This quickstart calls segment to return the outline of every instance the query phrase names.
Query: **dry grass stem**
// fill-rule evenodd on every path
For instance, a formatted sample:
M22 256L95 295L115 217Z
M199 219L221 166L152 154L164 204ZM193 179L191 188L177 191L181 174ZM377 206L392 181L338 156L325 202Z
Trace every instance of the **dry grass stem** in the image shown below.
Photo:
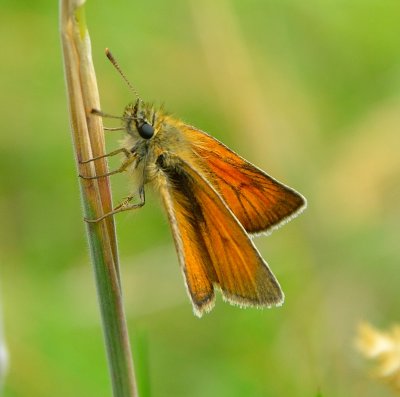
M60 24L64 61L73 143L79 174L89 176L101 175L107 172L107 165L104 159L84 164L80 162L105 154L104 136L101 118L89 114L92 108L100 109L99 97L91 54L90 40L84 17L84 1L70 0L60 0ZM112 217L108 217L102 222L86 224L89 245L96 278L96 283L103 323L107 353L114 395L116 397L137 396L132 360L126 324L122 302L122 298L118 267L118 258L114 222ZM108 178L90 179L80 179L80 186L85 218L95 219L112 210L111 192Z

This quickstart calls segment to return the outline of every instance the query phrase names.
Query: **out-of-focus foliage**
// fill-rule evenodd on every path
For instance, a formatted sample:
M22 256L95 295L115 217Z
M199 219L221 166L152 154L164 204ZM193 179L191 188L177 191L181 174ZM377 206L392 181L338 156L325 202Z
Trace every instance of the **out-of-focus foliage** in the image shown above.
M375 361L376 365L371 374L375 378L391 386L399 395L400 391L400 328L399 324L393 325L389 331L381 331L366 323L362 323L359 327L356 342L357 348L363 356L371 360Z
M282 284L287 297L284 307L268 310L240 310L219 300L213 312L200 320L193 316L178 265L168 225L154 194L148 194L146 207L135 213L121 214L117 218L125 302L142 396L316 396L390 396L389 391L369 379L363 363L352 347L356 325L362 318L383 327L398 320L399 261L400 173L400 52L398 48L400 3L391 0L311 1L283 0L209 1L91 2L86 10L104 112L120 114L132 95L104 56L104 48L109 46L143 98L165 104L167 110L219 138L243 156L307 196L310 208L300 217L268 237L254 240ZM4 394L8 397L110 396L110 390L92 272L89 263L70 139L61 58L56 1L3 1L0 16L2 59L0 63L0 102L2 132L0 136L0 214L0 280L4 328L10 359ZM129 182L124 175L113 178L116 201L129 191ZM107 144L110 150L118 145L118 134L110 133Z

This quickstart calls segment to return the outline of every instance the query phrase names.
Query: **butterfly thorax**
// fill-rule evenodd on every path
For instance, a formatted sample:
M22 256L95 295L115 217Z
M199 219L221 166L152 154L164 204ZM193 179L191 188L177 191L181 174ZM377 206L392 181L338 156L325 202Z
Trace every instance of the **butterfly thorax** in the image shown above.
M137 161L132 164L131 170L134 171L143 167L145 183L149 182L155 179L160 171L161 166L174 168L178 166L181 158L187 158L192 156L191 146L181 128L184 123L168 114L160 107L156 108L153 104L145 103L139 100L132 104L130 104L126 107L123 115L125 128L128 135L123 142L123 146L137 157ZM153 129L153 135L145 139L140 132L144 127Z

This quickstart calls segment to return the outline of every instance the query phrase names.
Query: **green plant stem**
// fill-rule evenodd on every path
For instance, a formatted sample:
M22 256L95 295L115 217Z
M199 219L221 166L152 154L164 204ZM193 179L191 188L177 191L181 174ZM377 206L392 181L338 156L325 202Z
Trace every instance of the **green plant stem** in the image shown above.
M65 77L67 88L73 143L79 174L93 176L106 173L107 167L104 159L82 165L80 162L105 153L104 137L101 118L90 115L90 109L100 108L96 80L91 57L90 41L84 17L84 1L70 0L60 0L60 26L64 59ZM108 360L114 397L130 397L137 396L136 383L134 375L133 364L123 306L118 264L118 257L114 221L109 217L99 223L86 223L87 236L94 269ZM95 219L112 210L111 193L108 178L84 179L80 178L80 186L85 218Z

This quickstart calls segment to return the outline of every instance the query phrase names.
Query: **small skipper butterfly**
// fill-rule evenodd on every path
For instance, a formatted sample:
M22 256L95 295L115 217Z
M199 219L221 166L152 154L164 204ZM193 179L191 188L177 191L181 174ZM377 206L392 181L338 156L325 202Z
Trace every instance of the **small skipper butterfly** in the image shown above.
M210 135L171 116L161 109L142 101L123 73L107 48L106 55L138 98L126 107L122 117L111 116L93 108L94 115L121 119L123 126L107 130L124 130L127 134L122 147L108 154L85 161L84 163L121 153L126 157L117 170L99 176L83 178L98 178L126 171L134 177L134 192L112 211L90 222L98 222L119 212L139 208L145 204L145 184L152 184L160 193L171 227L180 264L195 314L199 317L213 308L215 299L215 289L219 289L224 299L230 303L241 306L266 307L281 305L284 299L284 295L277 280L251 240L250 235L270 231L282 225L300 213L306 206L306 199L297 192L274 179L235 153Z

